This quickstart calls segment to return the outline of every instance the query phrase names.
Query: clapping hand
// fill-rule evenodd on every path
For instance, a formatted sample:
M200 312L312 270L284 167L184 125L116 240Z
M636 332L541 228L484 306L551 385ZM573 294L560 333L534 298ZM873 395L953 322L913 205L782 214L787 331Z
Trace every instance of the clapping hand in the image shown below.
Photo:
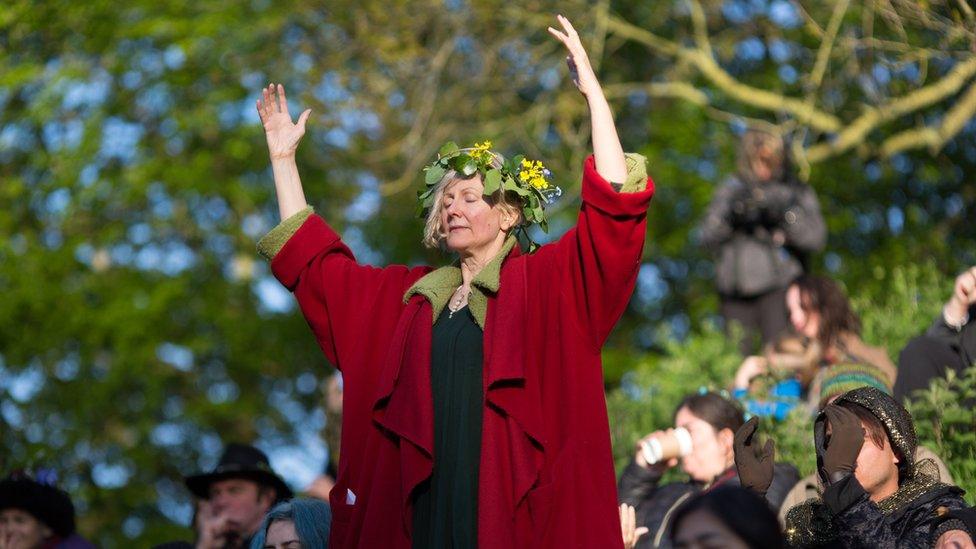
M864 431L859 418L852 411L830 403L824 410L815 424L815 438L817 442L818 463L825 483L834 483L854 473L859 454L864 442ZM829 424L831 431L828 441L824 419Z
M976 303L976 267L972 267L959 275L955 281L953 294L946 306L945 311L948 320L950 320L954 323L961 323L965 318L969 308Z
M639 539L649 531L647 527L636 527L636 515L635 508L627 504L621 504L619 508L619 512L624 545L624 549L632 549L636 544Z
M764 497L773 479L775 452L775 447L773 439L768 439L764 445L760 446L756 433L758 425L758 418L753 417L739 428L735 433L733 445L734 449L734 459L741 485L745 488L749 489Z

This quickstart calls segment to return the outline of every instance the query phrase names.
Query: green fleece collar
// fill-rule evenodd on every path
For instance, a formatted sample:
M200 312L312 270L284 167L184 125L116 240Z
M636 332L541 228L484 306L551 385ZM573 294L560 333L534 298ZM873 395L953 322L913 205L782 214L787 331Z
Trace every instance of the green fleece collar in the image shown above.
M437 319L453 294L462 283L461 270L457 265L451 265L434 270L420 279L409 288L403 298L405 303L414 295L422 295L430 301L433 311L433 322ZM472 281L472 292L467 304L479 326L484 329L487 307L488 294L495 294L500 286L500 271L503 263L517 242L515 236L508 236L500 252L484 267Z

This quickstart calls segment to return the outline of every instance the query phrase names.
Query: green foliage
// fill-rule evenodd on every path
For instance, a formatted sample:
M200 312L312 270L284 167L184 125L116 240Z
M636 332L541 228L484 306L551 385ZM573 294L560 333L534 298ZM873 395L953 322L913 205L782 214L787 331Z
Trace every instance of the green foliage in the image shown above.
M976 414L972 411L976 400L976 364L959 375L949 369L946 378L932 380L928 389L918 391L909 405L920 441L944 460L954 478L955 483L967 491L967 499L971 502L976 501Z
M662 338L666 346L661 356L647 356L636 364L633 370L623 375L620 387L607 393L615 462L620 469L632 458L634 445L638 438L652 431L672 426L675 408L682 398L701 389L720 390L727 386L740 362L734 340L727 337L712 324L704 325L701 334L692 334L683 341L670 337Z
M806 407L801 406L792 410L785 420L779 422L773 418L763 418L760 425L761 430L776 442L776 460L794 464L800 472L801 478L815 471L816 467L816 458L813 441L812 419Z
M740 112L718 91L710 108L653 92L670 81L686 79L688 68L608 30L605 15L624 18L679 44L694 41L686 3L624 0L611 2L555 1L332 0L328 2L244 0L222 2L7 0L0 12L0 412L0 469L43 465L57 469L79 508L81 531L105 548L147 545L188 535L189 501L181 476L215 464L222 440L258 440L267 448L294 444L319 427L317 380L328 370L306 324L289 300L275 305L266 289L277 285L254 252L254 241L277 221L266 146L253 107L259 89L271 81L286 84L292 109L314 109L298 160L307 197L366 263L444 263L448 258L422 248L413 192L441 142L492 139L504 154L519 151L544 159L567 194L547 210L554 240L575 222L582 159L590 152L585 102L564 75L564 51L544 30L558 11L571 17L584 39L614 109L624 147L646 155L657 189L650 215L645 270L655 275L645 280L605 350L617 460L627 457L636 435L669 423L677 399L703 385L723 387L736 364L734 346L708 323L716 311L710 259L696 242L694 228L718 183L734 169L736 129L757 112ZM828 254L811 260L847 283L863 313L867 339L894 352L935 313L950 275L975 261L971 174L976 172L976 128L971 124L935 155L916 149L887 161L851 153L814 167L809 181L817 189L831 234ZM804 29L823 27L831 6L804 1L814 24L781 25L749 6L747 22L727 19L740 0L704 0L716 56L724 69L747 84L801 95L812 89L808 77L820 43ZM829 65L823 87L839 112L860 112L867 95L917 88L951 70L956 61L933 60L941 38L909 24L913 42L893 62L882 41L858 60L856 75ZM803 437L789 422L771 428L788 430L782 452L802 457ZM757 42L787 57L739 58L740 45ZM860 22L874 19L850 15L838 36L857 36ZM915 122L894 120L876 133L893 134ZM894 270L921 261L934 261L940 269ZM895 32L879 17L875 36L891 38ZM936 117L952 105L940 100L923 114ZM800 75L789 82L779 76L789 69ZM873 75L887 74L887 89ZM814 131L809 140L830 140Z
M897 354L911 338L917 336L928 327L937 316L952 290L953 276L945 276L929 261L889 268L879 265L872 269L870 278L849 280L847 287L855 311L860 313L863 338L869 343L886 347L893 362L897 362Z

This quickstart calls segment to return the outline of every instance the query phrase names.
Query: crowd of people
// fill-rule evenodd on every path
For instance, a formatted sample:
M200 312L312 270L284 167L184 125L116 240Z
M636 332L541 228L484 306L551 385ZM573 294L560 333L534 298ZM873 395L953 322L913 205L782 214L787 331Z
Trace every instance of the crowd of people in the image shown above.
M690 393L674 408L673 423L636 440L632 459L617 479L612 463L600 350L633 292L646 234L646 213L655 188L641 156L624 152L607 102L574 27L562 16L549 32L566 48L573 80L588 105L594 153L584 163L578 224L552 244L537 247L526 229L536 223L546 228L545 205L561 192L542 162L519 157L505 159L486 142L463 148L448 142L426 169L418 206L426 221L423 243L455 254L457 262L444 267L361 266L339 236L306 202L294 157L310 111L292 122L283 86L270 85L257 104L269 147L281 221L258 245L278 280L293 292L325 356L340 372L328 381L330 464L304 497L296 497L261 450L246 444L229 443L213 470L183 479L194 503L193 540L167 542L158 548L271 548L614 547L973 547L976 519L939 456L919 444L912 418L902 403L934 378L972 366L976 351L976 267L958 275L952 296L929 331L908 343L895 366L885 349L863 342L858 318L838 283L808 273L809 255L823 249L827 235L815 192L791 174L788 143L777 134L755 128L743 134L737 172L718 188L701 227L701 242L716 254L716 280L722 312L745 357L727 390ZM92 546L77 536L71 499L48 478L19 472L0 482L0 549L79 548ZM808 414L817 472L803 479L793 464L776 461L776 443L759 428L758 416L784 417L799 410Z
M860 322L841 286L830 278L806 273L806 255L823 247L826 233L813 190L791 179L787 145L779 136L752 129L742 137L737 173L717 190L701 228L701 241L715 252L717 289L729 334L740 334L739 346L745 356L726 391L688 395L675 410L674 427L651 433L637 442L634 457L618 481L619 500L635 509L635 521L623 537L637 547L974 547L976 511L968 508L945 463L935 452L918 444L913 420L904 405L916 391L953 370L958 376L976 360L976 328L970 320L976 313L976 266L958 275L951 296L929 329L905 345L895 366L885 348L871 346L862 339ZM781 419L792 413L809 414L818 471L801 480L792 464L775 462L775 440L759 443L758 418L766 415ZM679 467L683 475L663 484L666 472ZM688 514L711 516L685 524ZM669 451L649 451L651 442Z

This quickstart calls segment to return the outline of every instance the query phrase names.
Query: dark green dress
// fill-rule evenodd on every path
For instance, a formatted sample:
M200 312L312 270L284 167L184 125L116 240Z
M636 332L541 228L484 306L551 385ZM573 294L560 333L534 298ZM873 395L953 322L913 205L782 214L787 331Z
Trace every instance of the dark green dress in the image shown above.
M416 549L473 548L477 546L477 504L483 397L483 333L467 306L452 314L446 306L433 326L432 339L431 376L434 416L434 465L432 477L418 488L414 502L412 547Z

